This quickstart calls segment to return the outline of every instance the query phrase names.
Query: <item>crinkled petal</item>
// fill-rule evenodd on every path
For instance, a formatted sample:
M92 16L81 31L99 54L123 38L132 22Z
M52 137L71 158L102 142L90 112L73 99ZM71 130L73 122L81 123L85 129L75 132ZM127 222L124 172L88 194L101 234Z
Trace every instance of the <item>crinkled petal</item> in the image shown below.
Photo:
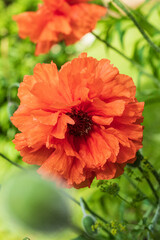
M107 162L105 166L104 170L102 170L96 171L96 176L98 180L102 180L106 179L107 180L111 179L115 177L116 171L117 169L115 164L113 163Z
M90 136L87 139L83 138L80 143L80 147L79 154L81 158L85 161L87 168L97 168L101 167L105 164L107 160L111 155L111 151L107 143L101 134L101 133L96 132L92 132Z
M64 139L65 137L65 136L67 129L67 124L69 124L73 125L75 123L73 119L72 119L68 116L64 114L62 114L59 119L57 124L56 125L53 129L52 132L52 136L54 136L56 138L60 139Z
M92 31L95 27L97 22L100 18L106 14L107 9L98 5L92 4L82 3L78 3L80 4L75 4L71 5L70 17L71 21L72 33L68 35L66 35L65 40L66 44L68 45L74 43L87 33Z

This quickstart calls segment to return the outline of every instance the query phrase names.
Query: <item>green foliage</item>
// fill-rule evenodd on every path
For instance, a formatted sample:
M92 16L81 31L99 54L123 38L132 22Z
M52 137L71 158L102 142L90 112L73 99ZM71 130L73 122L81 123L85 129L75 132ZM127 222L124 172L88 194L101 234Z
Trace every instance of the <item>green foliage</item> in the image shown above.
M119 67L121 73L130 74L137 85L137 99L140 101L145 101L144 118L144 133L143 148L135 163L126 167L124 176L110 181L94 181L90 189L74 190L76 191L68 190L78 200L81 196L85 197L90 208L101 216L106 221L94 220L91 218L83 219L83 224L88 234L74 233L70 230L65 234L58 236L50 236L46 234L42 236L31 236L24 231L22 235L18 233L12 233L5 224L2 215L0 221L0 239L11 240L31 240L36 239L41 240L62 239L69 240L74 238L74 240L83 240L90 239L90 235L95 231L95 235L92 239L101 240L108 240L112 239L119 240L133 240L131 239L143 240L147 239L150 225L156 213L155 198L145 178L145 174L153 184L159 197L160 195L158 182L152 173L153 169L144 162L148 159L159 174L160 162L160 153L159 149L160 141L160 90L150 77L145 75L132 64L113 51L96 40L86 51L92 56L99 58L105 57L110 58L112 63ZM0 26L0 134L0 151L14 161L23 164L20 156L11 142L18 130L11 124L10 119L19 104L19 100L17 97L18 87L16 87L23 79L24 75L32 75L34 66L38 63L46 63L55 62L60 70L61 65L73 58L78 52L76 45L67 47L62 43L55 45L47 55L34 56L35 46L29 39L22 40L18 36L18 29L16 24L12 19L13 15L26 11L33 11L37 9L37 3L42 1L36 0L0 0L0 13L1 17ZM99 36L114 46L133 60L149 73L160 81L160 65L159 56L148 44L142 37L128 17L120 11L110 2L108 6L108 10L110 14L99 22L97 31ZM136 10L131 10L133 15L144 30L152 39L153 42L159 46L160 40L159 15L160 11L160 3L155 1L145 1L145 3ZM0 177L2 188L5 181L15 171L13 167L2 158L0 156ZM81 225L82 217L81 209L73 204L72 209L74 209L73 221L77 226ZM154 240L159 240L159 221L157 221L154 232L150 234L150 238ZM26 200L26 196L20 194L19 199L17 197L17 192L21 190L15 187L12 192L18 205L20 199ZM35 209L30 209L26 207L25 217L29 214L34 213ZM138 169L140 162L144 172L144 176L142 176ZM37 219L33 218L26 221L30 224L34 224ZM49 211L52 203L50 201L46 209ZM131 204L127 204L124 200L129 198ZM47 193L45 193L41 199L46 199ZM98 4L102 4L102 1L94 1ZM118 195L123 196L124 201L118 197ZM30 203L25 201L25 206ZM51 197L47 197L48 202Z

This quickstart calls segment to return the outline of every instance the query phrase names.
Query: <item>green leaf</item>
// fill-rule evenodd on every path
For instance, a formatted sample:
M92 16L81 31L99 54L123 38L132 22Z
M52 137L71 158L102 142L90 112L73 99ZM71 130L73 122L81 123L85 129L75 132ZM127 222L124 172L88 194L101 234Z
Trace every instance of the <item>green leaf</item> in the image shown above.
M158 29L146 20L147 18L143 16L144 15L135 10L134 12L132 9L132 12L135 16L137 20L141 26L151 37L156 34L159 34L160 32L160 30Z
M141 42L141 39L137 41L134 46L133 57L134 60L139 63L142 64L144 63L144 54L145 46L143 45L144 46L140 46Z
M119 34L119 37L122 48L124 47L124 41L123 43L124 36L126 32L126 30L122 30L121 23L121 21L118 21L116 24L116 29Z

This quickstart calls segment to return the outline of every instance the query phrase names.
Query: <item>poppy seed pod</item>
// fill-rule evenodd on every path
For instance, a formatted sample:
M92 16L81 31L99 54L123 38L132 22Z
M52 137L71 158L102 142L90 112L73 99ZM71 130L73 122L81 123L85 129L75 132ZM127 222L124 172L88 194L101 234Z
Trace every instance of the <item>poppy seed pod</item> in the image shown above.
M82 224L86 233L90 236L93 236L97 234L97 230L93 230L95 229L93 227L96 222L95 218L93 216L89 215L85 215L82 220Z
M3 185L1 193L1 207L2 205L4 215L9 222L16 228L29 229L34 231L47 232L52 232L57 231L63 228L63 229L69 225L69 211L67 203L59 189L55 185L54 183L41 179L39 175L27 172L16 176L10 179L7 183Z

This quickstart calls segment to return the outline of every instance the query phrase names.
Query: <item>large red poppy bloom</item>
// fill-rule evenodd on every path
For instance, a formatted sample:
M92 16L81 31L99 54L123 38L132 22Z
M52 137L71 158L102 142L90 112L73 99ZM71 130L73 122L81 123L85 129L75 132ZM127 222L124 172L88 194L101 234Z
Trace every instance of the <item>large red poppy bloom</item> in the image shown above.
M31 41L37 44L35 54L38 55L42 53L47 53L54 44L63 40L64 40L67 45L77 42L79 39L87 33L92 31L94 29L97 22L100 18L106 14L106 8L102 7L98 5L88 3L90 0L43 0L44 3L40 5L36 12L26 12L13 17L14 20L18 23L19 29L19 34L21 38L31 37L30 38Z
M134 162L136 153L142 146L143 127L141 126L144 103L140 103L135 99L136 88L132 79L128 76L120 74L117 68L110 64L110 60L104 59L98 61L84 53L79 57L63 65L59 73L55 64L37 64L34 70L33 76L25 76L23 81L20 85L18 93L21 103L18 109L11 118L12 122L21 132L16 135L14 142L24 161L30 164L35 164L40 165L39 172L50 177L54 176L59 177L65 181L68 186L80 187L89 186L95 176L99 179L109 179L114 178L122 174L124 166L129 162Z

